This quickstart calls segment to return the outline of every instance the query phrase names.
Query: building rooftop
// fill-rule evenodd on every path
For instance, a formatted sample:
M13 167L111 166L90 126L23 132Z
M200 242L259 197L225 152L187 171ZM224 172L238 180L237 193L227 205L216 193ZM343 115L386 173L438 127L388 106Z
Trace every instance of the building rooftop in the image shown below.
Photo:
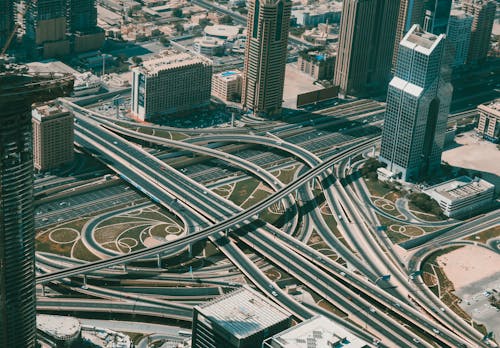
M256 291L246 286L220 297L210 302L196 307L200 313L209 318L234 336L240 339L250 336L267 328L290 318L292 315Z
M411 83L404 80L398 77L395 77L391 80L390 85L395 87L413 96L418 97L420 96L423 91L423 88Z
M194 64L208 64L208 60L202 58L188 53L178 53L176 54L172 54L155 58L142 62L138 68L142 70L143 73L150 75L156 74L161 71L166 70L182 67Z
M216 73L214 77L220 80L230 81L241 77L242 75L242 73L240 71L236 70L233 70L229 71L224 71L217 74Z
M32 111L32 116L36 119L40 121L43 119L48 119L61 115L69 113L67 109L60 105L58 105L52 102L49 102L41 104L35 106L35 107Z
M479 105L478 108L479 111L483 111L489 114L493 114L494 115L498 118L500 118L500 99L496 99L496 100L489 104L485 105Z
M465 13L466 12L460 9L452 9L450 12L450 17L453 17L462 19L467 17L471 17L472 18L470 15Z
M81 324L76 318L63 316L48 315L38 314L36 319L37 329L42 331L57 339L64 339L76 336L80 332L81 328Z
M224 25L214 25L212 26L206 26L204 30L205 34L209 36L224 38L228 39L226 38L236 37L239 33L240 29L238 26Z
M361 339L329 319L322 316L316 316L295 326L272 337L267 340L268 345L273 347L288 348L312 348L335 347L358 348L367 347L371 347L367 342Z
M437 185L431 187L423 192L428 194L431 190L439 194L444 198L453 201L464 199L470 197L488 190L494 189L494 185L482 179L478 178L473 179L469 177L465 176L461 176L461 177L441 183Z
M437 44L446 36L442 34L438 36L431 33L425 31L418 25L414 25L410 30L405 36L401 42L401 46L402 45L428 55L430 54L437 45Z

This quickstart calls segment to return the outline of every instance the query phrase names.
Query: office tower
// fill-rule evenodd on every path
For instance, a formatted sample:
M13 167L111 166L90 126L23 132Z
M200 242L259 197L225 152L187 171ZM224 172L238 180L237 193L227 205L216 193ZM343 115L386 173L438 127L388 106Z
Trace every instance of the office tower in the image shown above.
M67 23L68 31L71 35L74 52L81 52L95 50L99 49L103 44L105 39L103 30L97 26L97 13L96 0L65 0L67 3Z
M245 52L244 77L242 91L242 102L244 107L258 115L267 116L280 115L282 106L289 24L291 12L291 0L248 0L247 37Z
M209 105L211 93L212 66L210 61L201 57L197 57L187 53L171 53L167 55L142 62L139 66L132 69L132 112L135 117L141 120L148 120L154 117L185 111Z
M451 66L454 68L465 64L467 57L469 48L472 23L473 17L460 10L453 9L450 14L450 18L446 35L447 35L446 39L451 50L450 54L452 55L451 60Z
M0 51L1 51L14 29L14 17L13 0L0 0Z
M341 96L345 95L364 96L375 93L379 93L387 88L387 84L390 77L393 50L400 0L344 0L340 27L339 42L334 78L334 84L340 86L339 92Z
M444 52L444 34L436 35L423 31L419 25L414 25L400 43L396 73L389 85L380 156L380 161L387 164L387 170L400 175L404 181L415 181L431 173L440 167L441 155L443 149L447 120L452 93L452 87L450 83L443 80L442 63Z
M0 75L0 220L0 282L0 347L35 347L35 319L34 247L33 186L33 170L31 136L31 111L29 99L22 93L16 94L16 89L20 90L28 78L18 76L10 78Z
M32 112L33 136L33 150L34 166L36 170L45 171L53 169L72 161L74 157L74 126L73 115L65 108L52 102L48 102L38 105L36 105Z
M36 321L35 303L34 234L33 191L33 166L31 108L33 102L56 98L71 91L74 78L62 76L53 81L40 76L32 77L25 74L23 69L16 70L12 67L5 73L5 67L0 65L0 118L0 269L0 347L17 347L30 348L35 347Z
M249 287L245 286L222 296L210 302L194 307L193 315L192 348L252 348L261 347L265 339L291 327L291 314L286 311L264 296Z
M467 63L475 63L483 61L486 57L490 46L490 38L496 11L496 5L495 1L479 0L463 0L462 7L465 12L473 16L472 28Z
M400 42L404 36L414 24L421 24L423 17L423 12L424 0L401 0L399 9L399 13L397 23L392 61L392 69L395 70L397 61L397 54L399 47Z
M66 55L70 52L70 45L66 35L66 5L65 0L34 0L26 3L26 10L25 19L26 33L25 37L27 46L33 55L48 58Z
M446 33L449 18L452 4L452 0L425 0L424 5L424 12L423 29L428 32L432 33L436 35Z
M477 130L486 139L493 142L498 143L500 139L500 100L498 99L488 105L479 105L477 109L479 113L479 120Z

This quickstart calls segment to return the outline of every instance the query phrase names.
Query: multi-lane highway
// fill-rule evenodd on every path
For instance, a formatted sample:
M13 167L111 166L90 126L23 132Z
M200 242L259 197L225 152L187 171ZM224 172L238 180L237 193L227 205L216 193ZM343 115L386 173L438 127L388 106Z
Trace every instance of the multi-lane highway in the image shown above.
M215 196L203 186L193 181L136 147L100 127L99 123L79 116L77 128L77 140L81 146L98 157L125 179L156 202L186 219L187 226L199 226L203 231L186 230L187 234L176 241L160 246L126 255L116 256L87 265L78 265L72 270L57 271L52 275L39 276L38 282L45 282L95 270L147 256L178 250L194 242L208 237L221 248L228 258L264 292L271 293L269 280L263 278L259 269L252 268L244 262L245 256L232 243L232 239L224 237L224 231L234 230L254 220L259 212L284 199L286 207L295 208L293 197L289 195L299 188L309 201L312 197L309 185L302 186L316 176L323 179L324 191L330 208L334 210L338 224L359 253L356 257L348 248L336 247L349 264L372 279L388 272L401 273L400 266L396 267L382 255L368 254L366 249L377 250L373 240L366 239L362 217L355 212L359 209L352 204L353 198L344 193L341 185L324 172L331 169L335 160L358 153L361 149L371 145L373 141L355 140L356 149L340 151L332 160L324 162L301 146L294 145L270 134L266 137L251 135L203 135L186 142L161 141L156 137L151 137L107 123L108 127L127 136L176 148L200 153L216 158L260 178L277 192L247 211L241 212L240 208ZM452 346L472 343L463 340L445 327L431 322L405 303L405 298L396 298L370 283L362 284L340 269L332 266L325 267L320 255L316 255L303 244L290 237L297 224L292 222L287 224L286 233L267 225L260 225L237 237L269 260L287 270L295 277L311 285L312 289L351 315L355 321L365 321L385 340L400 346L416 345L416 338L401 325L401 329L396 331L383 327L382 323L392 322L394 319L371 309L373 305L380 309L391 308L388 312L399 320L409 320L427 339L431 337L445 345ZM276 148L295 157L314 168L285 187L269 173L248 160L200 145L206 143L237 143L238 138L240 143L252 143ZM298 318L310 317L311 313L281 291L275 300L290 308L294 308ZM311 214L311 224L329 229L315 207ZM283 132L293 132L300 138L300 128L310 127L311 120ZM327 233L321 234L330 246L341 244ZM356 291L363 293L363 298L351 297L349 292L353 285ZM289 248L301 251L290 258ZM361 245L356 241L364 239L367 244ZM465 335L474 341L474 335ZM322 280L314 279L314 274ZM364 308L366 313L358 313ZM460 328L455 332L461 334Z

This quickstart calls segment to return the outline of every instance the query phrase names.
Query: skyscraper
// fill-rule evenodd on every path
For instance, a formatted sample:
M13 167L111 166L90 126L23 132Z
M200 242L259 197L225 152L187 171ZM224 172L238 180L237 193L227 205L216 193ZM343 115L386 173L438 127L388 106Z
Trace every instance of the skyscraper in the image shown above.
M423 19L423 12L424 0L401 0L400 4L396 30L394 48L392 60L392 64L393 70L395 70L397 61L397 55L399 47L400 42L404 36L414 24L421 24Z
M67 40L66 13L66 5L65 0L33 0L26 3L26 10L25 19L26 33L25 38L28 49L36 56L42 56L45 58L60 56L68 54L70 50L69 40Z
M414 181L429 174L440 166L449 109L452 93L452 85L443 79L442 72L442 62L444 58L444 34L437 36L422 30L419 25L414 25L400 43L395 77L390 81L387 98L387 103L380 156L380 161L387 164L389 170L400 175L404 181Z
M3 73L6 67L0 66L0 234L0 346L31 348L35 346L36 322L35 302L34 235L33 192L33 166L31 108L32 102L55 98L69 92L73 85L73 77L61 77L56 81L51 81L41 77L33 77L11 71L7 74Z
M428 32L432 33L436 35L446 33L449 18L452 4L452 0L425 0L424 5L424 11L423 29Z
M289 24L291 12L291 0L248 0L247 29L247 39L245 51L244 79L242 89L242 102L245 108L252 110L255 114L265 116L280 115L282 106Z
M334 84L340 86L340 94L362 96L385 89L390 76L393 50L400 0L344 0L340 26L339 43L334 78Z
M473 16L470 42L467 63L474 63L483 61L486 57L490 46L490 38L496 11L496 5L495 1L481 0L463 0L462 7L465 12Z
M17 76L9 77L0 75L0 231L0 347L35 347L35 321L34 246L33 187L33 171L31 129L31 101L20 90L31 78L24 76Z
M0 51L8 39L14 28L14 19L13 4L13 0L0 0Z
M96 50L100 48L104 42L104 31L97 26L97 13L96 0L65 0L67 9L67 23L68 31L71 35L74 52L81 52L85 51Z
M448 41L452 56L451 61L451 66L454 68L465 64L467 58L469 47L471 34L471 30L473 17L461 10L453 9L451 12L447 32L447 36L446 40Z

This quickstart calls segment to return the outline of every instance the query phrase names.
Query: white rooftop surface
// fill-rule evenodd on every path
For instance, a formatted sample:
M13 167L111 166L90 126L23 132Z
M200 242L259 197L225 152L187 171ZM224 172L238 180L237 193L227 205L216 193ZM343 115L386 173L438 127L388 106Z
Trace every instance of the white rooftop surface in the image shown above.
M476 179L472 179L466 176L461 176L461 177L436 185L426 190L426 192L435 191L435 192L452 201L457 200L463 199L494 188L494 185L490 183L485 180L477 178Z
M442 34L438 36L424 31L418 25L414 25L399 44L409 48L422 53L426 55L430 55L431 53L437 45L437 44L446 36Z
M185 66L198 63L207 63L207 61L199 57L192 55L188 53L181 53L177 54L174 54L158 58L154 58L150 60L144 61L139 68L142 71L147 74L155 74L161 71Z
M313 348L336 347L335 343L342 344L338 347L354 348L371 347L367 342L359 338L334 322L323 316L316 316L274 336L269 340L283 348Z
M424 89L414 84L408 82L398 77L395 77L391 80L390 85L404 91L405 92L416 97L420 96L423 90Z
M46 315L42 314L38 314L36 319L37 329L47 333L51 335L56 338L62 338L75 335L80 331L81 327L80 322L76 318L63 316Z
M239 34L239 27L237 26L225 25L214 25L212 26L206 26L204 30L206 34L210 36L225 37L233 37Z
M290 318L291 314L278 306L259 293L247 287L243 287L208 303L197 307L199 312L212 320L236 337L241 338L247 337L264 329Z
M55 115L67 114L68 113L67 109L59 105L51 104L53 105L47 104L45 104L40 106L36 107L32 110L32 116L36 119L40 121L44 118Z
M479 104L478 109L486 112L490 114L494 114L496 117L500 117L500 99L498 99L493 102L489 104L485 105L480 105Z
M26 64L29 68L29 72L36 73L64 73L79 74L79 72L67 65L60 61L54 60L48 60L46 61L38 62L34 62Z

